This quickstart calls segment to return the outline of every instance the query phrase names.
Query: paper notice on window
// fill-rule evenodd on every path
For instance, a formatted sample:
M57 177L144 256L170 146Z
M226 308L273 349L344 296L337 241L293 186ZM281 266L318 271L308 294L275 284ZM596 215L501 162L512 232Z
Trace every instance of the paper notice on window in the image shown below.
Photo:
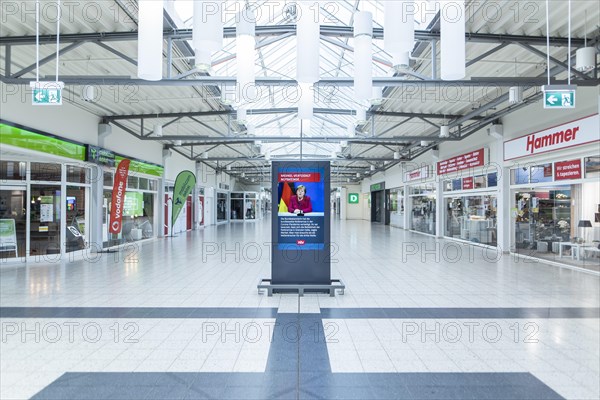
M40 222L53 222L53 204L40 204Z

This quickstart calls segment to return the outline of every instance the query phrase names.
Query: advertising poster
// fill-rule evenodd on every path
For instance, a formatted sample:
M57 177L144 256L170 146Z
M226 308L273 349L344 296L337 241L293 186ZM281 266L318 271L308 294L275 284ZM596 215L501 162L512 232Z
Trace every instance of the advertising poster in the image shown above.
M172 222L172 226L173 226L183 208L187 201L188 197L191 193L196 184L196 178L194 174L190 171L185 170L179 173L175 181L173 196Z
M112 197L111 209L110 213L109 232L113 234L120 234L122 227L122 221L124 204L124 200L127 184L129 170L130 160L125 159L120 162L117 168L114 178Z
M324 246L323 228L324 224L324 206L325 202L324 189L324 168L299 168L292 171L282 171L277 174L278 188L278 195L279 241L278 245L280 249L292 247L301 250L322 250Z
M40 205L40 222L53 222L54 206L54 200L53 196L41 196Z
M16 234L15 219L0 219L0 248L5 249L4 251L12 251L13 248L16 253L17 251L17 239Z
M272 162L272 199L274 212L272 218L272 254L272 283L277 284L330 284L331 245L330 240L330 166L328 162Z

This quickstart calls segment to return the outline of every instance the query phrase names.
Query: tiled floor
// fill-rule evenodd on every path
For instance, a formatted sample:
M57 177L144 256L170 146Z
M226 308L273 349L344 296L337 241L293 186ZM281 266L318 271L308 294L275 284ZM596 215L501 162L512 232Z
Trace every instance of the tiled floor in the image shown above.
M343 296L285 294L268 297L255 289L260 278L270 277L270 225L267 219L259 223L212 227L175 238L144 243L135 249L81 261L39 262L26 266L0 265L0 315L3 336L0 345L0 398L128 398L224 398L447 399L550 398L595 399L600 398L600 278L595 275L505 256L499 258L495 253L361 221L333 221L334 250L331 276L342 279L348 288Z

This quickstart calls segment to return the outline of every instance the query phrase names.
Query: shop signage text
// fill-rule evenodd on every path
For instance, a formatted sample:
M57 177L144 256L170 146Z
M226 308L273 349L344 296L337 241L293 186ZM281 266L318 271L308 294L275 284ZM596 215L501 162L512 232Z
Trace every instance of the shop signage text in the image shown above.
M555 180L564 180L581 179L582 175L581 170L581 160L579 159L574 160L559 162L555 162Z
M359 195L356 193L349 193L348 196L348 203L351 204L358 204L359 202Z
M382 182L379 183L370 185L370 190L371 192L384 190L384 188L385 184Z
M517 138L509 140L504 142L504 160L508 160L567 148L599 141L600 137L598 134L599 129L599 119L598 114L590 116L558 126Z
M116 234L121 233L124 200L125 192L126 191L130 160L124 159L119 164L116 171L114 181L113 188L111 209L109 225L109 233Z
M425 179L429 177L429 166L424 166L422 167L405 173L404 180L406 182L414 181L416 180Z
M449 173L456 172L467 169L476 167L483 166L485 162L485 149L481 147L481 149L444 160L437 163L437 171L438 175L441 175Z
M472 177L466 177L462 179L462 189L464 190L468 190L473 189L474 185L474 178Z

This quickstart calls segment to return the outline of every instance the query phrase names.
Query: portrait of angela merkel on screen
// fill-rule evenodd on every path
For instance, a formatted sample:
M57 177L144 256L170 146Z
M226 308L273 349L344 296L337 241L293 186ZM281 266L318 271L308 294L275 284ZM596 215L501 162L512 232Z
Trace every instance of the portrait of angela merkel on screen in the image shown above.
M312 212L312 206L310 197L306 195L306 187L303 185L299 185L296 189L296 195L291 197L290 202L288 209L289 213L300 214L308 213Z

